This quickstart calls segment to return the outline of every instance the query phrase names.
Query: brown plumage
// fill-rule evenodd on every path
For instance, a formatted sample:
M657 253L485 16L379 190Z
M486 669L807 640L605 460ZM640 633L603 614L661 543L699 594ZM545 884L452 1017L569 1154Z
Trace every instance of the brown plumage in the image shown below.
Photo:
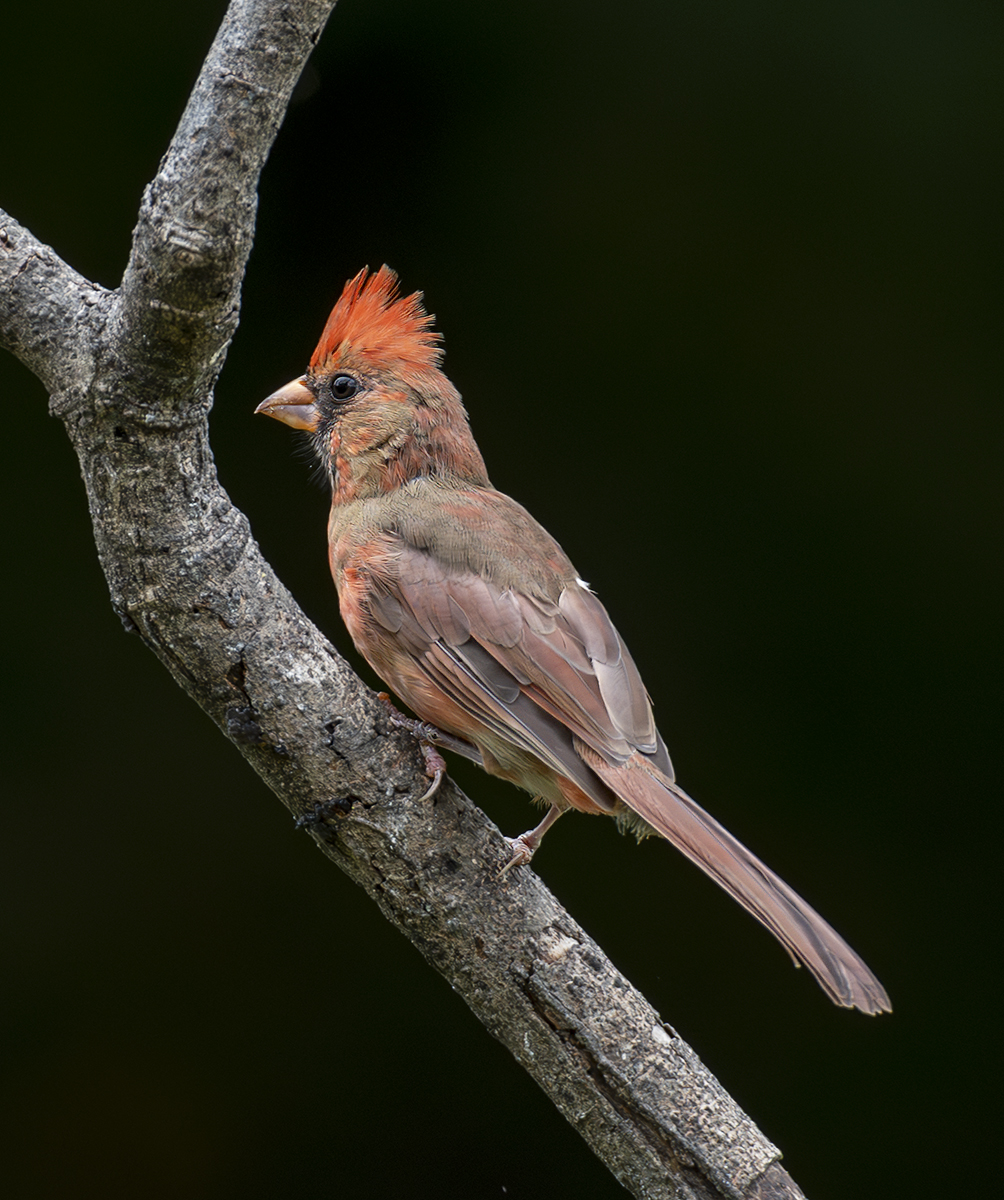
M325 327L307 373L264 401L257 410L309 432L332 483L329 555L343 618L359 652L420 718L444 732L443 742L548 803L550 811L537 829L514 841L512 865L527 862L548 825L567 808L610 815L641 836L654 831L672 842L772 931L795 959L808 967L834 1002L873 1013L891 1009L885 990L859 957L820 916L678 787L637 668L607 614L553 538L516 502L492 488L458 393L440 369L441 350L418 294L399 298L395 273L384 267L370 277L364 269L347 284Z

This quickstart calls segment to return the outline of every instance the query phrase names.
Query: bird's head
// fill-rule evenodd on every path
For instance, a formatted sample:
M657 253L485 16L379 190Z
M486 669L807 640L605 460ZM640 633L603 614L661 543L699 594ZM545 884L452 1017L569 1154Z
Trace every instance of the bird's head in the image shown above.
M418 477L427 475L479 486L489 485L483 461L472 436L459 394L441 370L441 336L432 329L433 318L424 311L421 292L399 297L397 275L385 265L371 275L366 267L348 282L330 315L306 372L265 399L255 410L311 434L314 448L332 483L335 504L387 493Z

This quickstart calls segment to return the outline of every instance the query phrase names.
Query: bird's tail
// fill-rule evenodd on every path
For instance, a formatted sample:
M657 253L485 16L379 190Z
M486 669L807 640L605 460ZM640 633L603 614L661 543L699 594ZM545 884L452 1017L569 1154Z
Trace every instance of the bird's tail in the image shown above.
M796 961L805 965L836 1004L874 1014L891 1010L890 1000L880 982L850 946L798 895L689 796L636 752L624 765L613 765L579 742L579 753L628 807L700 867L776 936Z

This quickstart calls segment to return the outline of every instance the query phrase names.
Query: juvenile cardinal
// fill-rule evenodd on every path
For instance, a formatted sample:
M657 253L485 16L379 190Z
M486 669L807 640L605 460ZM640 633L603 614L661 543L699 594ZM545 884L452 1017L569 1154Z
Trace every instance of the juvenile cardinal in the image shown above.
M385 266L370 276L365 269L345 285L304 374L269 397L255 410L308 433L331 482L329 556L342 616L356 647L371 666L432 730L425 735L470 758L550 805L541 825L514 841L511 866L528 862L546 829L567 809L610 815L641 837L656 832L676 846L776 935L795 960L805 964L835 1003L872 1014L892 1010L886 992L864 962L814 910L678 787L637 668L606 612L554 539L519 504L492 487L458 392L440 369L442 351L418 293L400 298L395 274Z

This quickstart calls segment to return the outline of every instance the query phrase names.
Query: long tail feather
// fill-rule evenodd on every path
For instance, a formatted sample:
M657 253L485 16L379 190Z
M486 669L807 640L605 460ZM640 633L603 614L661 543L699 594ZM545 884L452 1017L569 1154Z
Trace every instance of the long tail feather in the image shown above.
M673 782L636 754L624 766L612 765L580 744L580 751L602 780L636 813L718 883L776 936L796 961L805 965L836 1004L874 1014L891 1010L890 1000L880 982L850 946L796 893Z

